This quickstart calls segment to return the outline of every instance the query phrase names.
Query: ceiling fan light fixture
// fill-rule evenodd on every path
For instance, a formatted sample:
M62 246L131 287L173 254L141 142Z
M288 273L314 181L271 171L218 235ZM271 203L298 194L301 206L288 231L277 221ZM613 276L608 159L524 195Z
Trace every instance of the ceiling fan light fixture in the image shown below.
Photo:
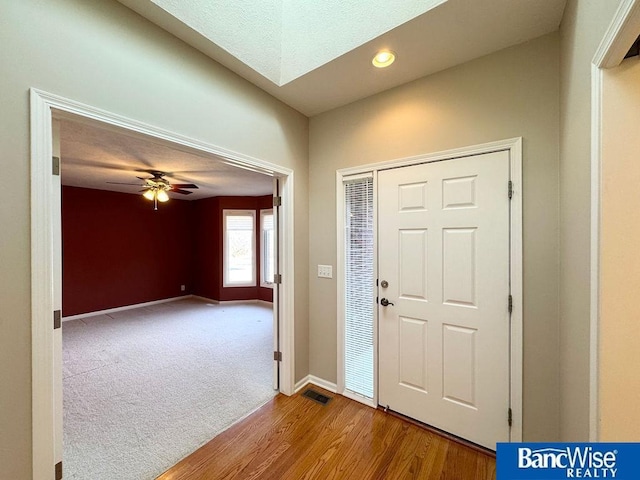
M143 197L151 201L153 201L156 196L156 194L154 190L152 189L148 189L143 193Z
M169 200L169 197L167 193L164 189L159 189L156 194L157 200L161 202L165 202Z
M144 189L140 191L145 199L153 202L154 211L158 209L158 202L164 203L170 200L169 192L177 194L187 195L193 193L185 189L198 189L197 185L190 183L172 185L168 180L163 177L168 174L163 172L154 170L143 170L153 176L150 178L136 177L143 181L143 185L138 185ZM133 183L111 182L106 183L122 185L133 185L137 186L138 184Z

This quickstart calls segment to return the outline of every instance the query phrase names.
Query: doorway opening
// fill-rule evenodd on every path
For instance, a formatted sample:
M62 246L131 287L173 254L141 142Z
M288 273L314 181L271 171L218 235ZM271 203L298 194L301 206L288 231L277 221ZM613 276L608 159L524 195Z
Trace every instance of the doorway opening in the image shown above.
M60 175L62 186L62 302L64 471L74 478L144 478L158 475L225 428L274 397L277 386L277 363L273 359L274 343L273 270L259 286L256 275L264 262L274 261L275 235L267 246L259 232L273 232L273 217L258 214L273 209L274 177L226 165L218 159L183 151L128 132L65 118L54 120L54 134L59 130ZM170 436L171 443L158 440Z
M152 138L158 142L171 144L186 152L195 152L217 158L227 165L276 178L280 208L276 230L279 235L276 269L280 282L274 286L274 311L279 319L274 330L274 351L279 352L279 367L280 392L287 394L293 394L293 218L292 211L293 173L288 169L227 150L63 98L33 89L31 93L32 129L32 319L33 365L33 449L34 477L46 476L51 469L62 461L62 338L60 324L62 305L61 291L62 265L60 230L60 178L55 170L59 167L59 155L54 154L59 145L54 141L55 119L81 119L85 122L95 122L113 129L121 129Z

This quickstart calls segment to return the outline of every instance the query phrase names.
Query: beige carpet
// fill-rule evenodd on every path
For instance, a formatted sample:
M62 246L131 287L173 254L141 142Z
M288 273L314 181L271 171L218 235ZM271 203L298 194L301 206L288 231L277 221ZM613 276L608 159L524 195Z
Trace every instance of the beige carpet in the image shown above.
M154 478L236 421L254 410L275 395L272 385L272 311L270 307L258 304L213 305L196 299L187 299L127 311L63 322L64 460L64 478L68 480L141 480Z

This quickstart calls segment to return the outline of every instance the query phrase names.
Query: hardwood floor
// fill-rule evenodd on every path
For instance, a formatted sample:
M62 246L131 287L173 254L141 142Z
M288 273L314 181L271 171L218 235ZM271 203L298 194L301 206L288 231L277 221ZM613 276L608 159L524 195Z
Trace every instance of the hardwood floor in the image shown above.
M218 436L160 476L157 480L279 479L351 479L355 480L376 479L458 479L495 479L495 457L453 441L399 418L365 406L341 396L312 387L316 390L332 398L328 405L323 406L299 394L289 397L279 395L255 413Z

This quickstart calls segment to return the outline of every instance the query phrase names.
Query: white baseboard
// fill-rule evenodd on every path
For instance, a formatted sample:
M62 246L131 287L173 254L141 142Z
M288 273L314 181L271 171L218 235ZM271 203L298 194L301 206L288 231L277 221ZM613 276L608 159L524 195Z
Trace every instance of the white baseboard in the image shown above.
M266 301L257 299L239 300L230 300L224 301L216 300L209 298L197 295L192 295L189 297L193 298L208 302L208 303L225 305L223 304L257 304L266 305L272 307L274 303Z
M128 310L144 307L186 299L193 298L215 304L260 304L272 307L273 303L261 300L254 300L220 301L196 295L184 295L181 296L129 305L120 307L116 307L108 309L80 314L63 317L61 321L69 321L81 318L91 317Z
M246 304L257 304L259 300L255 299L248 299L246 300L222 300L216 301L216 303L221 305Z
M221 303L217 300L212 299L205 297L197 295L192 295L189 297L196 299L204 301L210 303L214 304L218 304Z
M77 319L82 318L90 317L112 313L128 310L149 306L154 305L176 301L186 299L192 297L191 295L183 295L185 296L174 297L153 301L119 307L112 308L103 310L80 314L63 317L61 321L68 321Z
M308 375L294 384L294 394L297 393L309 383L309 375Z
M329 391L333 393L337 393L337 384L333 383L320 378L313 375L308 375L302 379L295 384L295 389L294 393L297 393L309 384L312 384Z

